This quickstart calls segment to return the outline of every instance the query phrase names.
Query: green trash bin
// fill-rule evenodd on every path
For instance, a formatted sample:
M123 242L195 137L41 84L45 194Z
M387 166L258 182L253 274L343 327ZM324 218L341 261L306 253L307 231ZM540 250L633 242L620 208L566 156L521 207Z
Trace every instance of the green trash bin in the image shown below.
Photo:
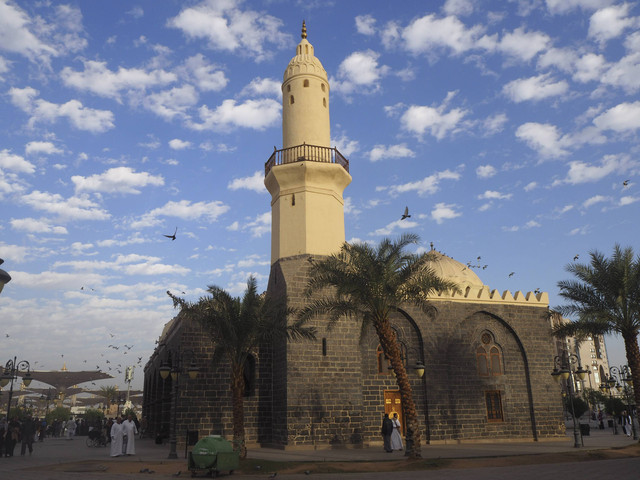
M214 475L221 471L227 471L232 472L239 467L239 453L234 451L230 442L220 436L212 435L200 439L195 445L189 455L188 464L189 468L194 474L198 471L208 471L209 474Z

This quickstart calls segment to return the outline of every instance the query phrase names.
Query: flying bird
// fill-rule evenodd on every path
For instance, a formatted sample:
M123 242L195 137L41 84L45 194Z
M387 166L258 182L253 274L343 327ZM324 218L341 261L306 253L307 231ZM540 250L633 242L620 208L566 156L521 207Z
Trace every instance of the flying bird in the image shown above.
M173 242L176 239L177 227L176 228L173 235L162 235L164 236L171 239Z
M630 180L626 180L623 182L623 186L625 187L628 187L629 183Z
M578 260L579 256L579 254L576 254L573 258L574 261Z
M9 338L11 336L8 334L9 333L5 334L6 338Z
M534 294L539 294L541 292L540 288L536 288L534 291Z
M515 273L516 272L513 272L509 273L508 277L512 277Z
M403 214L401 218L401 220L412 217L409 215L408 206L406 206Z

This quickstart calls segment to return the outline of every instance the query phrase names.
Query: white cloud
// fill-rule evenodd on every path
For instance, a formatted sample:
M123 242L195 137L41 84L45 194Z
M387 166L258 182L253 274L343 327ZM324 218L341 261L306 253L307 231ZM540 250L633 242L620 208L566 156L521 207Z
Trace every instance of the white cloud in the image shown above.
M187 110L197 103L199 97L195 88L191 85L185 85L152 94L144 98L142 104L149 110L159 116L167 120L171 120L175 117L182 118L188 118Z
M458 217L463 214L455 210L460 207L454 204L446 204L441 202L436 204L431 212L431 218L439 224L441 224L446 220L452 219Z
M186 199L179 201L170 201L161 207L152 210L146 213L139 218L132 221L130 226L135 229L155 226L160 223L160 217L174 217L187 220L198 220L203 219L211 223L217 221L218 217L230 210L228 206L219 201L203 202L192 203Z
M201 53L186 59L182 71L188 80L196 84L201 91L219 91L225 88L229 81L224 72L215 65L210 63Z
M32 141L26 144L25 151L26 155L37 154L44 154L49 155L59 153L63 153L63 151L55 146L52 142L36 141Z
M616 0L545 0L547 7L552 14L564 14L579 8L586 10L596 10L614 2Z
M438 191L440 182L442 180L460 180L460 174L449 170L445 170L426 177L421 180L398 185L393 185L389 187L383 187L380 189L388 189L390 195L394 196L403 193L414 191L418 193L421 196L434 193Z
M485 119L482 123L483 135L488 136L496 134L500 132L504 129L504 125L507 123L508 119L507 115L503 113L498 113L490 116Z
M9 170L16 172L27 173L34 173L35 167L33 164L26 160L21 156L10 153L10 150L4 149L0 151L0 169L4 169Z
M6 261L10 259L11 262L15 262L19 263L25 261L30 254L30 250L26 247L18 245L8 244L0 242L0 252L2 252L2 258ZM14 275L12 271L12 276ZM5 266L6 269L6 263Z
M622 132L630 130L635 130L640 128L640 101L632 103L622 103L608 110L594 119L593 122L600 130L613 130L618 132Z
M483 178L484 179L493 177L496 173L497 172L496 170L493 166L489 165L481 165L483 166L478 166L476 169L476 174L479 178Z
M640 164L629 159L629 157L622 155L607 155L601 160L599 165L592 165L585 162L577 161L573 161L569 163L569 170L563 183L578 184L598 181L608 175L614 173L622 173L626 172Z
M375 145L373 149L368 153L369 159L373 162L383 159L415 157L415 153L403 143L389 146L381 145Z
M90 192L100 192L126 194L141 194L140 188L150 185L155 186L159 186L164 185L164 180L162 176L155 176L145 172L135 172L131 167L114 167L102 173L86 177L76 175L71 177L71 179L75 186L76 193L85 191Z
M475 47L478 43L484 30L480 25L468 28L454 16L447 16L443 18L437 18L435 14L429 14L411 22L400 34L405 43L405 47L414 54L426 53L431 54L434 49L444 48L452 50L456 55Z
M601 43L604 43L609 40L620 36L625 30L638 24L637 18L628 18L630 8L630 4L624 3L619 5L615 5L598 10L592 15L590 19L588 35Z
M48 64L50 57L58 55L58 51L36 36L31 29L36 26L27 13L16 5L5 1L0 1L0 49L13 53L17 53L26 57L33 61L38 60Z
M240 127L258 130L263 130L271 126L275 126L280 118L281 104L273 99L248 100L243 103L238 104L235 100L227 99L219 106L215 110L211 110L205 105L199 108L199 113L202 124L190 122L187 125L195 130L229 130Z
M426 132L440 140L455 133L461 129L461 123L463 119L470 111L458 108L447 110L449 101L454 96L456 92L449 92L446 98L441 105L435 107L414 105L410 106L401 116L401 124L403 129L421 138Z
M619 206L624 206L640 201L640 197L626 196L622 196L619 202Z
M470 15L474 9L474 5L472 0L446 0L442 10L448 15L454 15L459 16Z
M538 186L537 182L533 181L529 183L524 187L524 189L527 193L528 192L533 190L538 187Z
M488 190L483 193L477 196L478 199L485 200L501 200L510 199L512 196L512 194L503 194L499 192L490 190Z
M77 129L97 133L103 132L114 128L114 114L110 111L93 109L85 107L77 100L71 100L63 104L57 104L35 98L39 92L32 88L28 87L23 89L11 88L9 92L13 104L31 116L28 123L31 128L37 123L54 123L59 117L67 118L73 127Z
M241 96L259 96L274 97L280 100L282 94L281 87L281 83L276 79L256 77L241 91Z
M164 86L177 80L176 74L162 70L155 70L147 71L137 68L128 69L120 66L116 72L107 69L106 62L92 61L84 61L84 71L75 71L68 67L63 68L60 74L64 84L82 91L87 91L103 97L112 98L120 102L122 91L141 91L154 86Z
M566 143L560 135L556 126L548 124L543 124L530 122L522 125L516 130L516 137L526 143L531 148L537 151L542 157L555 158L565 156L570 153L565 149Z
M359 15L355 17L355 23L357 32L364 35L370 36L376 34L376 29L375 25L377 20L367 13L366 15Z
M30 233L37 233L58 234L64 235L68 234L66 227L51 225L48 219L21 218L23 219L11 219L10 223L13 229L18 231L22 231Z
M271 229L271 212L267 212L262 214L257 215L254 220L247 222L243 227L242 225L242 230L249 230L253 237L260 237L267 233L269 233Z
M514 80L506 84L503 88L503 93L513 101L517 103L530 100L535 101L554 96L558 96L563 94L568 90L569 86L567 82L563 80L557 82L552 79L549 74L545 74L534 77Z
M180 139L173 139L168 142L168 143L171 149L176 150L181 150L189 148L192 146L192 143L188 141L184 141Z
M91 220L95 221L108 219L112 216L105 210L100 208L95 202L84 196L76 196L65 199L59 194L53 194L36 190L21 197L21 201L36 210L44 211L58 216L60 219L71 220Z
M370 233L370 235L385 236L391 235L394 231L398 230L414 228L419 225L417 222L409 220L402 220L398 219L398 220L392 222L383 227L376 230Z
M596 204L604 202L609 202L611 201L611 197L600 195L596 195L592 197L591 197L585 201L584 201L582 205L585 209L590 207Z
M256 171L251 177L236 178L229 182L228 187L230 190L234 190L245 189L254 191L258 193L268 193L264 184L264 173L260 171Z
M378 61L380 54L371 50L355 52L351 54L341 62L335 79L331 79L331 83L333 90L347 95L355 93L369 94L381 90L380 80L389 72L389 67L384 65L378 65Z
M542 32L526 32L523 27L519 27L512 32L504 35L497 45L498 49L509 56L514 57L523 61L529 61L539 53L547 49L551 42L550 37Z
M336 146L341 153L348 158L348 157L359 150L359 142L356 140L352 140L348 138L344 133L341 137L331 139L331 144Z
M291 36L281 32L282 23L280 19L264 13L251 10L242 10L238 7L239 3L227 0L205 0L193 6L185 8L175 17L168 20L167 26L181 30L189 39L203 39L208 41L208 46L212 49L238 53L244 56L250 57L257 61L261 61L272 56L273 49L285 46L290 40Z

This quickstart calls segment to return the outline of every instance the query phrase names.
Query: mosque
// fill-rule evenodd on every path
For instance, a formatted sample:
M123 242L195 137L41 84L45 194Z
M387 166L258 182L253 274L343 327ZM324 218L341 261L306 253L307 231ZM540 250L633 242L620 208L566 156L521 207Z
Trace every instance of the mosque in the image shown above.
M433 248L430 252L437 275L457 282L462 293L440 293L432 295L433 312L428 315L410 306L393 314L392 321L410 377L425 443L444 443L559 439L565 435L559 389L550 375L556 348L551 336L548 293L527 293L490 290L473 270ZM343 319L329 332L322 317L311 322L318 330L317 340L266 345L255 352L245 373L245 420L247 444L281 448L347 448L381 444L380 425L383 413L398 413L402 424L403 407L397 385L373 330L361 338L360 323ZM283 146L272 153L265 165L265 184L272 197L271 262L268 292L285 295L292 308L304 305L303 291L308 281L309 261L336 252L345 240L343 192L350 182L349 161L330 145L329 84L327 75L309 40L303 23L302 38L284 73L282 88ZM212 344L200 326L178 315L167 324L145 369L143 415L152 433L168 436L171 427L170 412L174 411L178 445L184 444L188 431L233 437L229 373L223 366L211 368ZM196 362L200 371L196 380L176 376L161 380L160 369L163 363Z

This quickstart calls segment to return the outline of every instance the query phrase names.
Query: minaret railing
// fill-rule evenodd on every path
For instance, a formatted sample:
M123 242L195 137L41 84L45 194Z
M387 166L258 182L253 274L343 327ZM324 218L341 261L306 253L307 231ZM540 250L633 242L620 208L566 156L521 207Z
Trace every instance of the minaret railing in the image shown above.
M284 164L305 161L310 161L339 164L349 173L349 161L335 148L305 144L278 150L276 148L265 164L265 177L273 167Z

